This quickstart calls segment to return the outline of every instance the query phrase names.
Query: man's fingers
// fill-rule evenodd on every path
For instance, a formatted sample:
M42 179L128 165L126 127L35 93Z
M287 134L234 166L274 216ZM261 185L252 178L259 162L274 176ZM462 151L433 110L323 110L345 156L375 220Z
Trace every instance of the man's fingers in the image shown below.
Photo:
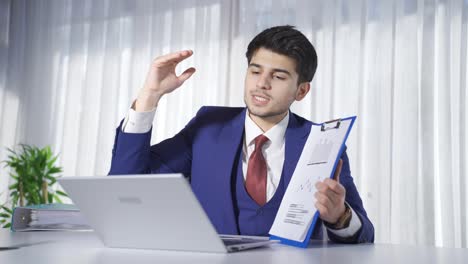
M326 189L326 184L322 183L324 182L317 181L319 182L316 182L315 186L317 190L318 191L322 191L325 187Z
M322 193L318 192L316 192L314 196L315 196L316 201L320 204L328 208L332 207L333 206L332 202L328 196Z
M325 193L330 192L330 191L335 193L338 194L342 194L340 193L344 192L344 188L341 184L334 180L326 178L323 182L317 182L315 185L317 191Z
M342 192L341 193L341 188L337 187L339 189L336 191L332 190L328 185L324 183L321 183L316 185L317 191L315 195L316 199L317 197L318 199L319 195L323 195L327 197L333 204L340 203L341 201L341 196L342 198L345 194L345 192L344 187ZM333 181L336 185L336 182L332 180L329 181Z
M315 205L316 209L319 211L320 215L321 219L326 218L328 217L329 210L325 206L318 202L316 202Z
M184 51L180 51L172 53L159 57L154 60L155 65L160 66L165 66L171 64L177 64L183 60L189 57L193 54L193 50L182 50Z
M339 204L343 204L346 191L343 185L339 183L341 170L344 162L340 159L338 162L333 178L328 178L322 181L315 184L317 191L315 194L316 201L315 206L320 213L321 219L325 221L332 222L336 220L337 211L339 208Z
M179 81L182 83L184 82L191 77L196 70L196 69L192 67L186 70L179 76L178 77Z
M334 180L330 179L326 179L322 182L328 187L328 189L339 195L345 193L345 189L343 185L342 185L338 182ZM323 186L322 188L324 189Z
M343 187L339 182L342 165L343 163L341 159L340 159L338 163L334 174L333 179L327 178L321 182L317 182L315 185L318 191L322 191L326 189L327 188L329 188L334 191L340 193L340 191L344 188L339 187Z

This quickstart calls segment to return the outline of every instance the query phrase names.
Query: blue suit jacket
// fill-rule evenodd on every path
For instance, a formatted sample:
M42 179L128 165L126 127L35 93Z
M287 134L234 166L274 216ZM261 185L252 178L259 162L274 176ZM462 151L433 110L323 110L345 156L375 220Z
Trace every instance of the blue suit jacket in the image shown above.
M232 177L235 173L234 163L238 152L242 147L246 109L242 108L214 107L202 107L194 118L188 123L186 127L173 137L152 146L150 145L151 131L141 134L123 133L120 125L116 132L110 175L125 174L170 173L182 173L190 179L192 189L218 232L224 234L238 234L236 219L233 206ZM356 235L351 238L340 238L329 232L330 239L335 241L356 243L363 242L374 242L374 228L367 215L350 173L348 158L345 151L342 156L343 164L340 180L341 184L346 188L346 201L354 210L362 221L362 227ZM310 131L312 123L297 115L291 114L285 136L285 159L282 174L286 186L288 185ZM322 228L320 221L315 227Z

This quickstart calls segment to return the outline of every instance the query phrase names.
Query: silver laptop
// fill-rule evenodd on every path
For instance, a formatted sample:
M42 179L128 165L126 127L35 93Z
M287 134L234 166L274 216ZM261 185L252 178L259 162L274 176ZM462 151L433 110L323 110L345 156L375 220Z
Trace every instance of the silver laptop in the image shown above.
M210 252L225 253L264 246L278 242L265 237L218 235L190 187L187 181L182 174L160 174L156 175L140 175L89 177L65 177L58 180L62 186L107 247L153 249Z

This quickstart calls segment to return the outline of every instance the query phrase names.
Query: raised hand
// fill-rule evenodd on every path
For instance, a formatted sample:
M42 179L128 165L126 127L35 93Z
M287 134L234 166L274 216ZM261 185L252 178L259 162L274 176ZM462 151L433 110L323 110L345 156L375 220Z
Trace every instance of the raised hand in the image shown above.
M164 55L155 59L152 63L146 78L143 88L141 89L136 102L135 109L137 111L151 111L158 103L160 98L165 94L172 92L183 84L195 72L195 68L192 67L185 70L181 75L177 76L175 70L177 64L189 57L194 53L190 50L184 50Z

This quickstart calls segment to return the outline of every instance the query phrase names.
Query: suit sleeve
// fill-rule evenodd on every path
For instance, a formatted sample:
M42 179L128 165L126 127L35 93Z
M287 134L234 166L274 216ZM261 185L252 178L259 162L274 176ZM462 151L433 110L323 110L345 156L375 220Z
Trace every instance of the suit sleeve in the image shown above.
M346 243L374 243L374 229L373 225L368 217L363 205L361 198L353 181L351 174L348 156L347 155L345 150L340 158L343 160L343 165L342 170L340 176L340 183L345 187L346 191L346 195L345 199L348 204L352 207L356 214L359 218L362 224L361 228L351 237L340 237L327 230L328 232L328 236L331 240L335 242Z
M183 173L186 177L190 177L192 154L192 142L194 134L196 121L196 116L188 123L186 127L173 137L165 140L155 145L151 146L151 130L145 133L126 133L122 131L122 122L116 130L116 134L112 154L111 167L108 175L143 174L172 173Z

